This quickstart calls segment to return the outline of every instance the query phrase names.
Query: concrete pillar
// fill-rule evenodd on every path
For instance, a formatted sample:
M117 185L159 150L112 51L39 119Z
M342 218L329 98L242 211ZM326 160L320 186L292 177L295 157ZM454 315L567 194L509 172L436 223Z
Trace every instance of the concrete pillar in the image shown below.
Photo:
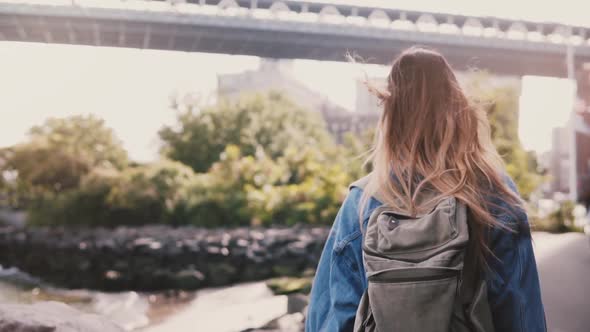
M576 93L576 106L572 115L572 119L571 123L573 144L572 145L573 156L571 165L573 178L572 185L576 185L574 191L575 195L573 198L587 206L590 206L590 64L581 66L576 72L575 77L577 86Z
M586 111L586 112L590 111L590 64L577 69L575 73L575 78L577 87L576 91L577 91L578 106L577 106L575 111L580 112Z

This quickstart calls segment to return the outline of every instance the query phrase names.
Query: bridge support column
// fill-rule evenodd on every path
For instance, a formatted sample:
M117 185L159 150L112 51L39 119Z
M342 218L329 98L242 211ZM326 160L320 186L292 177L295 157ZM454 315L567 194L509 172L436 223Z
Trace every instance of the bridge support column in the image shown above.
M581 112L585 111L586 112L590 111L590 62L587 67L583 66L575 72L577 101L576 105L576 111Z
M590 207L590 63L587 65L583 65L575 72L576 86L576 95L575 106L571 118L572 141L571 172L571 190L573 198L588 207Z

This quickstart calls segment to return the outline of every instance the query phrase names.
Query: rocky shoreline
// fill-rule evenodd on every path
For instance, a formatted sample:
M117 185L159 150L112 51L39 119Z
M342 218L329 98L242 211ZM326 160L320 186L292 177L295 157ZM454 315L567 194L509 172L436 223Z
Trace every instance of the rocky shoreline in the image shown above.
M329 231L327 227L306 227L211 229L188 227L149 226L132 228L122 227L113 229L29 228L7 226L0 228L0 265L7 267L14 266L56 286L71 288L84 288L111 291L129 290L148 291L170 289L196 289L266 279L276 276L298 276L315 269Z

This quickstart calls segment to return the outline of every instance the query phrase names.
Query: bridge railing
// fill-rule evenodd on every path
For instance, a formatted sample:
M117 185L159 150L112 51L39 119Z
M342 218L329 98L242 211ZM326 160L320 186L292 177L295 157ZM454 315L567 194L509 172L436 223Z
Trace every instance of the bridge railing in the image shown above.
M447 35L461 35L486 38L507 39L526 42L558 44L567 44L579 47L590 48L590 37L587 32L589 28L555 23L520 21L490 17L474 17L462 15L409 11L383 7L378 8L352 4L332 3L328 1L260 0L0 0L0 4L7 3L30 5L78 6L83 7L119 9L134 11L163 11L190 14L233 16L245 16L263 20L274 20L356 26L368 28L381 29L406 30Z

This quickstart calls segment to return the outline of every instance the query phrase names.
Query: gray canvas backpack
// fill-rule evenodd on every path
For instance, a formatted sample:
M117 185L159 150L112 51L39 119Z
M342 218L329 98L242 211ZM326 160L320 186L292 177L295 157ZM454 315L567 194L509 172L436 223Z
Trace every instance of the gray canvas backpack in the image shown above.
M367 226L360 225L363 232L363 258L368 284L357 311L354 332L415 332L462 332L466 331L489 332L495 331L487 298L487 289L470 246L466 206L451 196L438 202L430 212L410 218L386 205L376 208L371 214ZM365 177L350 186L364 188L369 180ZM422 194L418 201L424 202L429 198ZM376 200L384 201L375 195Z

